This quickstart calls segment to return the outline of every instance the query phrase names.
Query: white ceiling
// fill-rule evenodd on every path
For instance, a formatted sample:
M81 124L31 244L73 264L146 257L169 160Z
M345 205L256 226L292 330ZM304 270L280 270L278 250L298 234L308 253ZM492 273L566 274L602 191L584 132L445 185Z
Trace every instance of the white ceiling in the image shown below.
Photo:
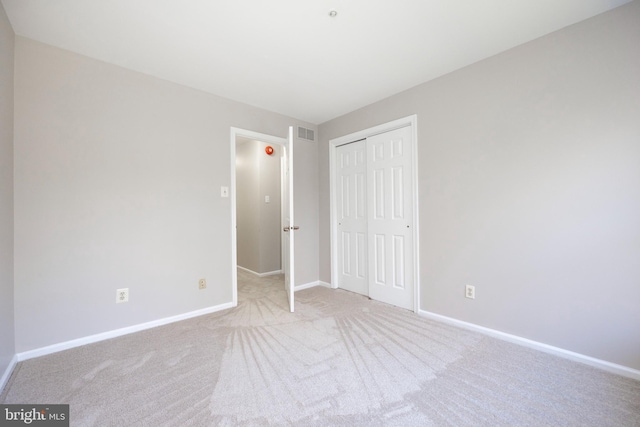
M629 2L623 0L377 0L1 0L16 34L194 88L318 124L553 31ZM339 12L333 19L327 14L332 8Z

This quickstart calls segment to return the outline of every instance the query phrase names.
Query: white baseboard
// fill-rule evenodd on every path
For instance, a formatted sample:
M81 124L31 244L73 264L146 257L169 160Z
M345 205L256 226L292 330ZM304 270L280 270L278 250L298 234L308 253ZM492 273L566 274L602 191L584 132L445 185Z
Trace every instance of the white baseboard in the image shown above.
M227 303L178 315L160 319L144 323L89 336L64 342L23 352L17 354L17 360L22 361L85 345L117 337L172 323L223 310L233 307L232 302Z
M331 288L331 284L321 281L315 281L295 286L295 291L303 290L306 289L317 286L323 286ZM237 268L257 276L262 277L280 274L282 274L285 272L283 270L279 270L271 272L263 273L259 273L238 265Z
M269 276L282 274L284 273L283 270L277 270L273 271L264 273L258 273L258 276L261 277L265 277Z
M283 274L283 270L277 270L269 272L263 273L259 273L238 265L237 268L257 276L260 277L265 277L274 275Z
M474 324L423 310L420 310L418 314L423 317L438 321L481 333L489 336L537 350L591 366L636 380L640 380L640 371L632 368L588 356L532 340Z
M5 371L0 379L0 394L1 394L3 390L12 374L18 361L18 359L17 355L14 355Z
M318 286L331 287L328 283L321 281L315 281L304 284L295 286L295 291L298 291Z

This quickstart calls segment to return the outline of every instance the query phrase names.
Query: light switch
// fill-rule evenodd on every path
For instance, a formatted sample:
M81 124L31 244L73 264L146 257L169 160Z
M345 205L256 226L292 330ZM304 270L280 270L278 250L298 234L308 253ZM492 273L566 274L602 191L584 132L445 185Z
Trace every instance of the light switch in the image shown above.
M270 197L271 196L267 195L265 197L265 203L270 203Z
M228 198L229 196L229 187L223 186L221 188L221 197L224 198Z

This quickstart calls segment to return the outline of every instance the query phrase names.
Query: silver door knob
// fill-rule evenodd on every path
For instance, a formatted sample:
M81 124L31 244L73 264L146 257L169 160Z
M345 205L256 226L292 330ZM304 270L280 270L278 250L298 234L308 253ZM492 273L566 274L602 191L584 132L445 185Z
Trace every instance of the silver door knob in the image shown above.
M299 230L301 228L298 226L293 226L292 228L295 232L295 230Z
M283 230L284 232L288 232L290 229L290 227L288 226L284 227Z

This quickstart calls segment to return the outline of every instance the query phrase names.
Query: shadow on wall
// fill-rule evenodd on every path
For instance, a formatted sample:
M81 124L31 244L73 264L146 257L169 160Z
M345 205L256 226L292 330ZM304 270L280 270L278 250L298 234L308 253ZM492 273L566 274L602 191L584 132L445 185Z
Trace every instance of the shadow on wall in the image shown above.
M236 180L237 244L237 258L238 266L259 274L281 271L281 169L282 147L238 136L236 140ZM273 152L268 154L266 148L272 146Z

